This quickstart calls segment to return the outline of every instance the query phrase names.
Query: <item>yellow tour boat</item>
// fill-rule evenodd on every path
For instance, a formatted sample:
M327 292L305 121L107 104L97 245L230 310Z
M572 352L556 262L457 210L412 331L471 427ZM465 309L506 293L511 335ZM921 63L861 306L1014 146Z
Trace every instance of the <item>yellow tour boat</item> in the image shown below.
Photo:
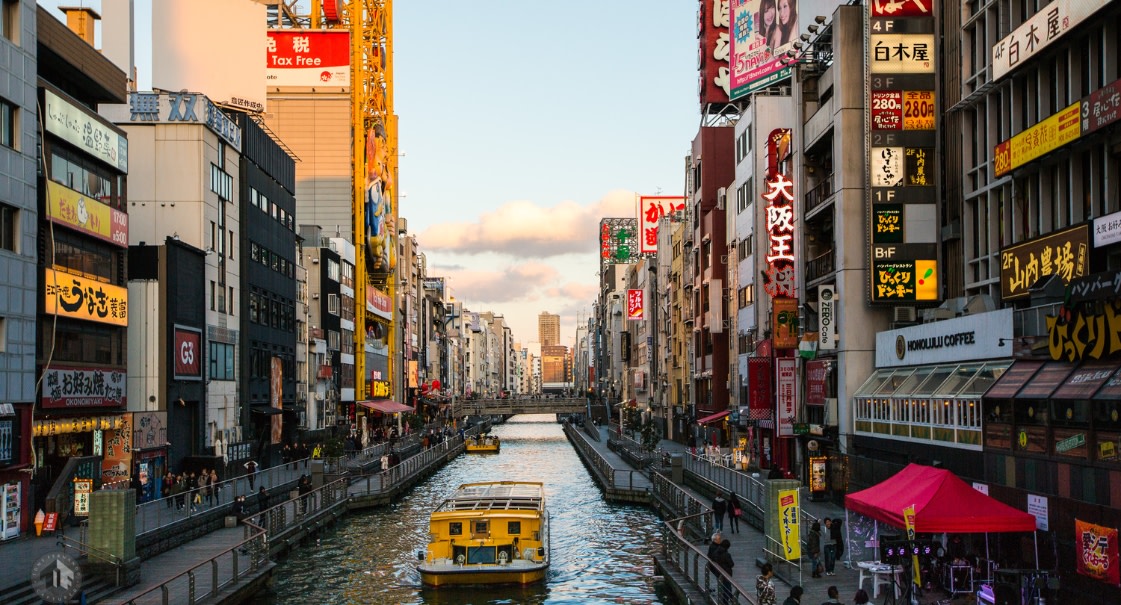
M418 567L423 585L435 587L454 585L528 584L544 580L549 564L549 519L544 501L543 484L539 482L502 481L463 484L430 515L430 541L426 550L418 553Z
M465 447L467 453L499 453L500 449L500 439L496 436L480 434L480 435L465 437Z

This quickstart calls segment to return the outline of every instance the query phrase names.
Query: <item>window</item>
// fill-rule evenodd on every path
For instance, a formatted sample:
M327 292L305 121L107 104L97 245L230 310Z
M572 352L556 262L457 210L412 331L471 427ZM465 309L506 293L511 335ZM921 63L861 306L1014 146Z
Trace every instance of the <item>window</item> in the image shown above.
M210 283L210 309L215 311L216 307L216 283L212 280Z
M232 200L232 177L216 165L211 164L211 191L216 194L220 199L228 201Z
M234 354L235 348L233 344L222 343L211 341L209 344L209 377L213 380L234 380L234 368L235 358Z
M510 535L517 535L521 534L521 525L520 521L509 521L508 524L508 528L507 533Z
M328 259L327 266L328 264L328 277L332 280L338 282L340 278L340 269L338 261L332 259Z
M16 107L5 100L0 99L0 145L15 149L16 138L15 133L15 126Z
M9 463L13 461L13 447L14 421L10 420L0 420L0 462Z
M19 228L19 212L15 207L0 203L0 249L7 250L13 252L18 252Z
M234 288L230 285L229 290L228 305L229 315L234 315L234 310L235 306L234 301Z
M229 232L229 259L234 260L235 237L234 233L231 229Z
M19 26L20 4L19 0L3 0L2 10L0 10L0 25L4 38L16 44L20 43L19 36Z
M338 315L339 311L339 299L338 295L334 294L328 294L328 312L333 315Z
M254 292L249 293L248 308L249 321L255 324L258 320L258 294Z
M462 522L449 522L449 535L454 536L459 536L463 534Z

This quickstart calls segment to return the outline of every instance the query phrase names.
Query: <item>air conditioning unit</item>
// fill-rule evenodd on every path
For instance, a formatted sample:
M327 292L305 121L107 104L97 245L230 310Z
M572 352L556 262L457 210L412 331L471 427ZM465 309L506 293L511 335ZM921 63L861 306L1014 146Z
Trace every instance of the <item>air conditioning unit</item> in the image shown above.
M916 322L916 308L912 306L898 306L893 308L893 320L895 323Z
M721 187L717 189L717 195L716 206L718 210L724 210L725 208L727 193L726 187Z

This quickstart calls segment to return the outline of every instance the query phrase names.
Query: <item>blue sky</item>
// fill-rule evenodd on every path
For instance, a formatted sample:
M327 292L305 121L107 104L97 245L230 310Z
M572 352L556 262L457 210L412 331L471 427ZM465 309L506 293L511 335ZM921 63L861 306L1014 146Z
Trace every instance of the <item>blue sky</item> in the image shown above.
M501 0L443 1L396 0L393 5L395 109L399 117L399 212L427 255L429 273L450 278L451 293L473 310L504 315L518 341L536 341L537 316L542 310L562 315L562 342L572 344L577 317L590 313L598 281L598 220L605 216L634 216L635 194L681 195L684 185L684 158L699 125L697 82L696 2L657 0L643 3L614 0L566 0L562 2ZM46 7L81 4L82 0L39 0ZM84 4L99 10L100 0L84 0ZM139 65L141 86L150 81ZM146 42L138 36L138 56Z

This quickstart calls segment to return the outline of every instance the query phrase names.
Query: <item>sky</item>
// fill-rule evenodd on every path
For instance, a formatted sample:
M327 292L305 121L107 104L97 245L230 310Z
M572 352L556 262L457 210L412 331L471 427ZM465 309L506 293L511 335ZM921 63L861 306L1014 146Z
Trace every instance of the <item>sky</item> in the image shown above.
M399 0L393 3L394 73L394 109L399 118L399 212L427 258L428 275L448 277L450 294L472 311L502 314L518 342L537 341L537 318L541 311L561 315L561 344L574 344L576 324L590 315L598 286L598 225L600 218L635 216L636 195L680 195L685 187L684 161L700 123L697 93L697 1L663 0L639 3L616 0L566 0L562 2L511 0L431 1ZM42 6L82 5L100 9L100 0L38 0ZM140 88L150 81L142 60L138 62ZM137 0L137 23L143 22L145 0ZM138 57L151 41L138 34Z

